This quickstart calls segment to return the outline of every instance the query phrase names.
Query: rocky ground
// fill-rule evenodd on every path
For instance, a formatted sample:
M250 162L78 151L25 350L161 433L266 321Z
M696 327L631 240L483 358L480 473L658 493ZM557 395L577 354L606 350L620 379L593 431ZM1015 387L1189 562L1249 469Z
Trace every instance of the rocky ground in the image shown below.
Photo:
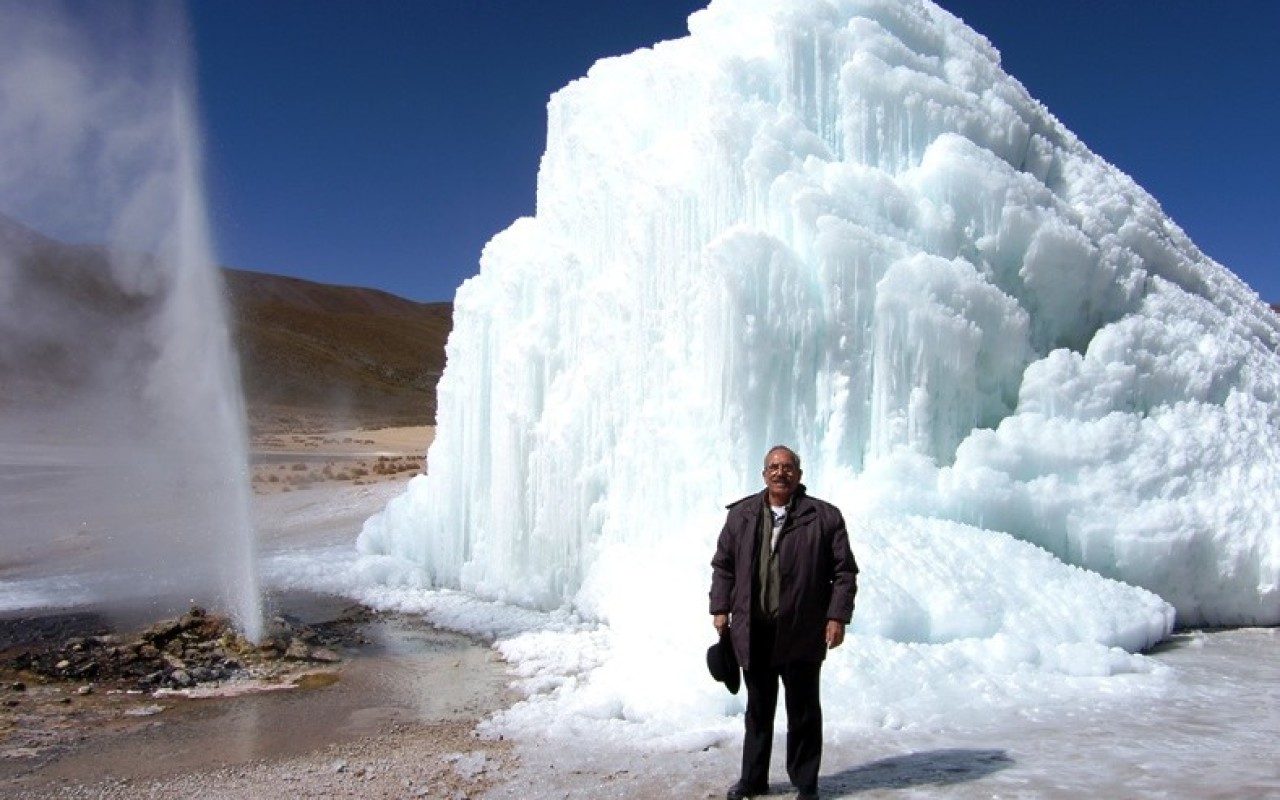
M13 645L6 657L0 656L0 669L14 691L25 690L24 675L43 683L80 683L78 693L85 696L97 690L146 692L161 690L180 690L252 680L279 680L290 672L289 665L312 663L336 663L342 659L330 646L355 636L354 627L367 613L357 607L341 617L314 628L280 615L272 620L261 643L250 643L223 618L196 607L178 619L162 620L129 637L98 626L89 615L70 615L66 628L73 628L77 621L98 630L64 638L52 637ZM11 639L30 638L23 635L24 618L6 621L0 628L14 629ZM35 619L31 624L47 628L46 621Z
M180 619L161 621L130 637L106 631L96 617L81 614L5 620L0 668L0 787L6 797L274 798L284 791L299 797L430 798L478 798L512 763L508 742L479 740L474 726L505 694L498 664L477 672L474 653L487 649L442 632L431 632L445 659L454 659L456 673L437 676L450 684L441 691L456 694L468 678L486 680L454 708L423 715L384 705L389 682L409 696L415 692L399 673L371 680L365 659L378 650L373 631L390 620L359 607L348 607L334 619L313 626L281 617L272 620L262 644L249 644L217 617L196 610Z
M511 743L477 737L477 722L513 701L505 666L486 644L433 628L420 620L373 612L334 597L273 597L273 614L261 643L248 643L221 618L199 610L134 631L119 631L93 613L46 611L0 619L0 796L11 798L255 798L260 797L477 798L515 767ZM329 431L297 428L255 432L252 464L260 530L267 547L313 546L351 537L361 521L418 471L433 430L429 428ZM312 519L314 505L324 510L323 519Z
M0 753L6 760L27 759L36 764L60 756L80 742L105 733L118 733L131 720L140 721L164 710L160 703L175 698L229 696L273 689L322 686L333 681L342 658L336 650L358 647L362 640L361 629L374 615L355 605L336 618L314 627L282 616L271 620L261 643L249 643L222 618L195 607L181 618L161 621L129 636L113 631L101 617L87 613L20 616L0 621L0 686L5 694L0 714ZM331 667L330 671L316 671L318 666Z

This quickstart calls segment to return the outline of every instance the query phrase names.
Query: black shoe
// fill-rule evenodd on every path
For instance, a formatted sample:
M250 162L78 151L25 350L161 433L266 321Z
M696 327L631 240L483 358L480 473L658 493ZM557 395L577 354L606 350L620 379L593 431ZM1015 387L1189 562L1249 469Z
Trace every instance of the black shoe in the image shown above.
M727 800L745 800L748 798L768 794L768 786L751 786L743 781L739 781L728 789L726 796Z
M819 800L819 795L816 789L811 790L800 790L796 796L796 800Z

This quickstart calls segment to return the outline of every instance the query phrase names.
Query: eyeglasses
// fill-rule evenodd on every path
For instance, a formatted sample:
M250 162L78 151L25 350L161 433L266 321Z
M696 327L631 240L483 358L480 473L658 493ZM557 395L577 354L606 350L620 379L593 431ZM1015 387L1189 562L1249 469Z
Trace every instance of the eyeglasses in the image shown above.
M781 473L792 474L798 472L798 468L795 464L787 463L775 463L766 465L765 472L769 474Z

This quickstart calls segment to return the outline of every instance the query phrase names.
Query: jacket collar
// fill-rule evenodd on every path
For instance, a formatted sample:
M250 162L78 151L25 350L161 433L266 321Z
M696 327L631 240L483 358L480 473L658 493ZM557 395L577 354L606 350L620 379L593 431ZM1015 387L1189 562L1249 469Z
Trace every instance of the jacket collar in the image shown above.
M812 509L812 505L808 500L806 487L803 483L799 483L788 504L789 514L797 517ZM762 508L769 505L768 490L767 488L761 491L758 495L761 499L760 507Z

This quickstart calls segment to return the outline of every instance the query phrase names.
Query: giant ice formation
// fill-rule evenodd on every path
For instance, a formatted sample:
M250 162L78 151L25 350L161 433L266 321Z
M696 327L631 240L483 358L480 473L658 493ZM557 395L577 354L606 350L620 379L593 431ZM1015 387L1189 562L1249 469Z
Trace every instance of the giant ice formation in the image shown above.
M518 220L485 247L480 272L458 291L429 472L365 526L358 545L366 557L399 567L383 576L606 621L622 653L630 630L648 648L688 623L706 638L707 563L726 503L760 487L759 460L769 444L791 442L802 455L809 488L845 509L863 574L850 651L839 651L829 679L854 685L877 657L907 673L924 658L953 659L958 672L1109 674L1136 668L1114 648L1139 651L1168 634L1176 612L1180 624L1280 623L1279 323L1248 286L1200 252L1150 195L1087 148L1002 68L989 42L928 0L717 0L690 18L690 36L603 62L552 97L535 217Z

